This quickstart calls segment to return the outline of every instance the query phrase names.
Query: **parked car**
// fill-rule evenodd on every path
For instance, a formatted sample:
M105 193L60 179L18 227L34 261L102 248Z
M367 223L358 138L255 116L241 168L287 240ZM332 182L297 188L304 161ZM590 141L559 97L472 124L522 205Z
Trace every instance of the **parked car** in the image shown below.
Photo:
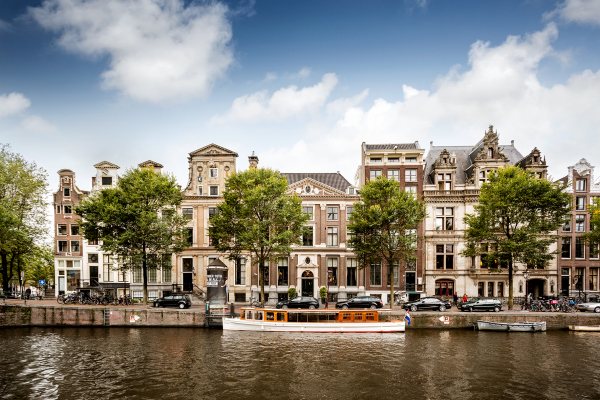
M189 296L184 294L176 294L164 296L153 301L153 307L177 307L181 309L190 308L192 304Z
M473 299L461 304L460 307L461 311L467 311L471 312L476 311L492 311L499 312L502 308L502 304L500 300L494 299Z
M589 311L597 313L600 313L600 302L584 302L586 303L581 303L576 305L576 309L579 311Z
M357 296L344 301L340 301L336 303L336 308L342 309L355 308L367 308L374 309L383 307L383 304L380 298L372 296Z
M287 309L287 308L294 309L315 309L319 308L319 302L316 298L308 296L300 296L293 299L285 301L281 301L276 304L276 308L280 308Z
M451 308L451 302L446 300L442 300L438 298L434 297L425 297L418 300L410 302L405 303L402 307L406 310L414 311L423 310L434 310L445 311Z

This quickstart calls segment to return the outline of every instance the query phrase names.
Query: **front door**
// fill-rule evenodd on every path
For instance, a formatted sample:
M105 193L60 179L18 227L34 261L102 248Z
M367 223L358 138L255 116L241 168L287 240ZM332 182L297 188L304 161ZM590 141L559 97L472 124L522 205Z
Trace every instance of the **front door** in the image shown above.
M96 265L91 265L90 268L90 286L94 287L98 286L98 266Z
M193 289L193 273L191 272L184 272L183 275L183 291L187 292L191 292Z
M314 296L314 278L303 278L302 281L302 296Z

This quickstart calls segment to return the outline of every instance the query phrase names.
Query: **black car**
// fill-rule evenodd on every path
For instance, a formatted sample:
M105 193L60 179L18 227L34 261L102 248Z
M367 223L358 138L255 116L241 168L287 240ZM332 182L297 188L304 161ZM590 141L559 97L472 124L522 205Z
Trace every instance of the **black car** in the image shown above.
M281 301L276 304L276 308L281 309L279 308L288 309L286 308L295 309L315 309L319 308L319 302L316 298L308 296L300 296L293 299L285 301Z
M494 299L473 299L466 302L467 303L462 303L460 307L462 311L492 311L499 312L502 308L502 304L500 300Z
M180 294L173 295L167 295L157 299L153 303L153 307L177 307L181 309L190 308L192 304L190 299L188 295Z
M367 308L374 309L383 307L383 304L380 298L372 296L358 296L352 298L345 301L341 301L336 303L336 308L342 309L355 308Z
M402 307L406 310L414 311L423 310L434 310L445 311L451 309L451 304L449 301L440 299L435 297L425 297L418 300L405 303Z

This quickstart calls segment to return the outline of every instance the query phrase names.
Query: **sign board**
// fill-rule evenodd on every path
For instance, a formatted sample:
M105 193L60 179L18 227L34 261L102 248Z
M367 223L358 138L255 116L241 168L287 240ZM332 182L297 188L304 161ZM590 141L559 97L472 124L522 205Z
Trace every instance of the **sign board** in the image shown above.
M449 324L449 317L447 316L441 316L440 318L439 316L439 321L442 322L447 325Z
M39 282L39 286L44 286L46 283L45 279L40 279Z
M207 287L218 287L222 277L221 275L207 275Z

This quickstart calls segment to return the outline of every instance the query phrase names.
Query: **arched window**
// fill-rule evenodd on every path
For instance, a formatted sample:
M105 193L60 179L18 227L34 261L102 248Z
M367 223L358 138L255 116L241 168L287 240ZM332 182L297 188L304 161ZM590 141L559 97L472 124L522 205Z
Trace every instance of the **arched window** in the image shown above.
M435 282L435 295L440 296L452 296L454 292L454 282L453 280L445 279L440 279Z
M306 278L310 278L314 277L313 273L311 271L307 270L302 273L302 277Z

